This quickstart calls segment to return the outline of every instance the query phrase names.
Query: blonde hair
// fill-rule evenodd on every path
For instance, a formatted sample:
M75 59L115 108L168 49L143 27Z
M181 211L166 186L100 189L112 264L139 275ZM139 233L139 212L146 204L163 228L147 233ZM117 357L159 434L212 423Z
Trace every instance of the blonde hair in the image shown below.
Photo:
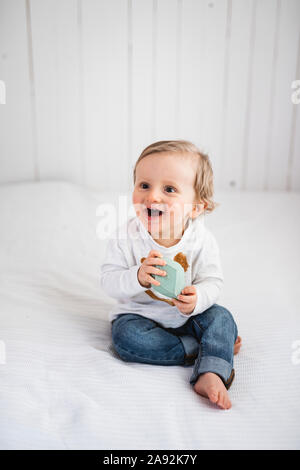
M171 140L167 141L158 141L146 147L142 152L135 165L133 175L134 185L136 178L136 169L139 162L144 158L154 153L173 152L179 154L188 154L197 160L197 166L194 185L194 188L196 196L196 200L204 202L205 212L212 212L219 204L213 201L214 188L213 181L213 172L210 160L207 154L202 152L191 142L183 140Z

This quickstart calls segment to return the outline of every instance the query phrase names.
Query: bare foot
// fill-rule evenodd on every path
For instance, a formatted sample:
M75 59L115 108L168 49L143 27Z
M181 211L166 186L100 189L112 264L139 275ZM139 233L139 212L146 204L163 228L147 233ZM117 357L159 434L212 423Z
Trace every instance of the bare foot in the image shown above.
M240 349L242 344L242 340L240 336L238 336L234 345L234 355L238 353Z
M231 406L231 404L228 393L224 384L219 376L211 372L206 372L208 373L201 374L198 379L194 386L194 390L199 394L207 398L212 402L216 404L223 409L229 409Z

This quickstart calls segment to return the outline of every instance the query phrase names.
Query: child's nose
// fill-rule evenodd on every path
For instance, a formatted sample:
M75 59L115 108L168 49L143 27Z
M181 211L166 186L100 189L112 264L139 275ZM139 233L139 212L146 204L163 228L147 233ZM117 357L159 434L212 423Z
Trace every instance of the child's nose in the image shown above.
M153 190L149 193L147 203L149 203L149 205L156 203L160 203L161 201L161 197L158 190Z

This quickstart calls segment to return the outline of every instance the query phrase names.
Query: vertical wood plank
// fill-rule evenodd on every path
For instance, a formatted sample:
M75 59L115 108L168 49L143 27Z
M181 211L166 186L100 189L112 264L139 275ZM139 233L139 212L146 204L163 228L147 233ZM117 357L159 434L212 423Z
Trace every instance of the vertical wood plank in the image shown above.
M13 0L2 0L0 4L0 79L5 82L6 90L6 104L0 104L0 182L4 183L35 179L34 169L35 165L33 153L34 146L32 129L30 96L31 90L28 65L28 52L26 10L25 1Z
M286 189L296 191L300 191L300 108L299 110L300 105L298 104L295 110L294 123L294 128L293 126L294 131L292 136L291 147L292 158L291 177L290 186Z
M203 127L205 111L204 110L203 74L205 67L203 61L205 53L205 14L207 2L202 0L198 1L192 0L188 0L183 3L182 20L182 41L180 93L179 97L180 103L180 114L179 118L181 135L183 139L189 140L199 146L204 147L204 136Z
M157 2L157 27L156 46L157 56L155 76L156 81L155 98L156 102L154 140L166 140L180 138L180 133L177 127L178 117L178 106L177 102L178 98L178 78L177 74L178 68L177 61L179 60L177 43L178 21L178 1L170 0L161 0Z
M138 157L143 149L152 142L154 138L153 133L153 112L154 108L153 103L154 98L153 93L154 86L153 82L154 78L153 61L154 27L153 23L154 7L153 2L148 0L133 0L132 5L132 103L132 126L131 130L132 148L132 153L130 157L130 163L132 171Z
M38 153L41 179L64 179L76 182L81 182L80 142L79 137L79 93L77 7L76 0L30 0L31 10L34 73L35 77Z
M218 186L220 163L222 157L221 140L222 125L223 89L227 8L227 2L221 1L210 2L206 1L189 0L184 2L183 7L182 48L180 102L180 130L182 135L189 140L193 141L202 150L208 153L212 162L215 179L215 185Z
M226 91L227 95L227 108L223 116L224 118L222 129L222 151L220 187L225 188L233 188L240 189L242 185L243 159L244 138L247 103L247 92L249 68L249 64L251 37L251 20L254 4L252 0L245 0L242 2L238 0L232 0L232 5L229 42L228 87Z
M291 135L290 146L289 165L287 177L287 190L300 190L300 103L293 103L292 116L292 122ZM300 29L299 27L298 41L297 60L297 64L295 76L295 80L300 81ZM298 102L299 101L300 93L299 85L298 84L297 91ZM297 90L293 87L292 91L294 92Z
M295 79L295 75L297 64L297 52L298 38L300 27L300 2L297 0L281 0L280 9L280 20L279 27L277 57L275 74L273 78L275 82L274 87L274 96L273 114L271 121L270 141L268 151L267 167L265 189L287 189L287 180L292 121L293 105L291 101L291 84Z
M128 95L128 2L121 0L112 0L108 2L104 0L95 1L91 0L85 0L82 4L82 19L83 29L82 36L83 58L83 75L85 106L85 130L86 177L88 185L102 190L127 191L132 184L131 169L128 160L128 112L129 108Z
M249 116L248 129L246 129L247 135L247 145L244 149L244 174L245 182L244 189L259 190L263 190L265 178L265 164L268 141L268 132L269 120L270 100L275 99L272 95L272 83L274 79L273 73L273 61L276 32L277 2L273 0L261 0L256 3L254 40L253 49L253 58L249 87L250 85Z

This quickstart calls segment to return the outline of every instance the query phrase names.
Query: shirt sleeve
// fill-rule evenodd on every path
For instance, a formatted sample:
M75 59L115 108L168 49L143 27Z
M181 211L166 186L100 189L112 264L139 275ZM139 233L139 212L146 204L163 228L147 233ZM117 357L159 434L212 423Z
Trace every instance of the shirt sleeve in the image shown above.
M148 289L140 284L137 277L137 273L140 265L134 265L129 267L123 250L119 239L110 239L107 245L105 260L100 269L100 286L106 293L108 295L118 300L127 299L146 291Z
M223 274L220 259L218 246L215 238L211 232L207 231L201 251L196 262L196 274L192 284L195 286L197 294L197 301L194 310L189 314L184 314L180 312L181 315L187 317L200 314L209 308L215 303L216 303L220 295L223 284Z

